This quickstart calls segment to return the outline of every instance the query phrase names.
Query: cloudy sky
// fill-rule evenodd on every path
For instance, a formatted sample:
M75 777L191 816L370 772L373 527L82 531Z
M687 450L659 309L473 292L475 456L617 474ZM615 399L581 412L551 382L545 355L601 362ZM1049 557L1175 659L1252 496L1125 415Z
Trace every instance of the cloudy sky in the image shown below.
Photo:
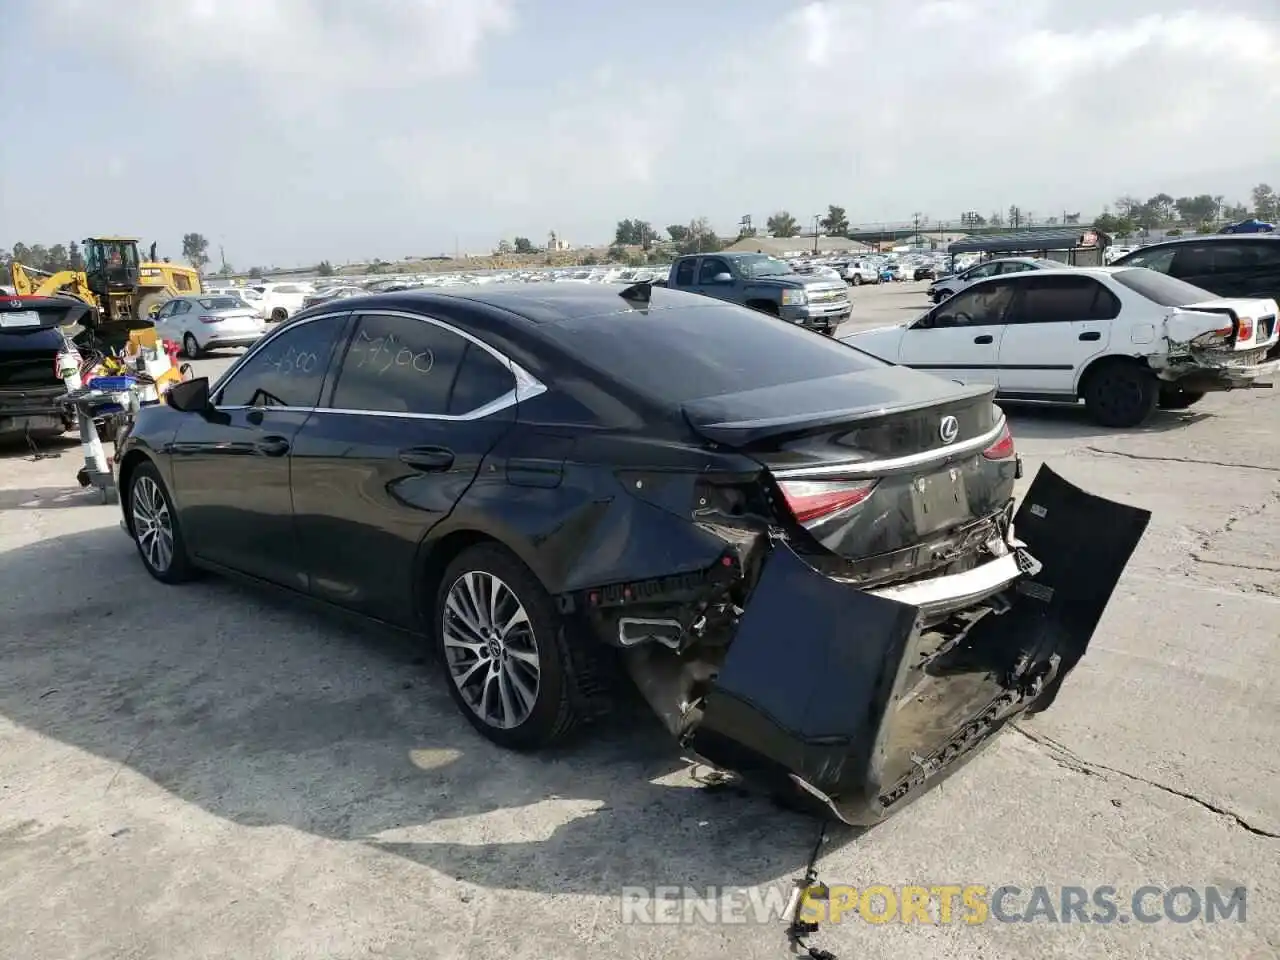
M1280 0L936 0L932 2L736 0L710 4L671 0L146 0L6 0L0 69L0 244L65 242L95 232L131 232L177 256L183 232L200 231L237 266L304 263L491 249L501 237L527 236L541 244L552 228L571 241L607 241L618 219L638 216L660 227L704 215L726 233L748 212L758 223L783 208L805 223L829 203L843 205L854 223L907 220L916 210L937 219L1019 206L1034 213L1095 212L1121 194L1212 193L1243 200L1258 181L1280 182Z

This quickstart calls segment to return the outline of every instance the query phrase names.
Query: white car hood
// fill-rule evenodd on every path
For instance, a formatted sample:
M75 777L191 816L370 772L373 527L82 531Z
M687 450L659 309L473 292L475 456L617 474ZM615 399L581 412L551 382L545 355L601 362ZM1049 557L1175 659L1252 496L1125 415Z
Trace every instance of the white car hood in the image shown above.
M899 351L902 338L908 327L907 322L893 325L867 329L836 337L841 341L855 348L879 358L894 363L898 361Z

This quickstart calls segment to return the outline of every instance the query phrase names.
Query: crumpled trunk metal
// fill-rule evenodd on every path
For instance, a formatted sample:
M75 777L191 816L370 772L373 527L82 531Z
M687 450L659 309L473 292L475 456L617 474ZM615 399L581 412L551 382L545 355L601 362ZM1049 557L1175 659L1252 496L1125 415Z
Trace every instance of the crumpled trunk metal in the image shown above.
M1021 711L1046 709L1056 696L1062 681L1084 654L1106 606L1150 519L1150 512L1092 496L1042 466L1015 517L1016 534L1040 566L978 612L960 638L940 647L930 638L931 618L918 607L869 592L819 573L782 542L775 544L765 561L731 645L703 703L700 721L685 739L689 748L713 764L778 788L804 787L846 823L873 825L943 777L961 759Z

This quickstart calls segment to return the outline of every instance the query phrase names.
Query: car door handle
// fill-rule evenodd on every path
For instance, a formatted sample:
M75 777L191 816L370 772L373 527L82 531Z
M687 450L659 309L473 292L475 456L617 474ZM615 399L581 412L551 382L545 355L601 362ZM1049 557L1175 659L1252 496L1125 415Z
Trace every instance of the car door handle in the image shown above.
M439 447L419 447L400 451L399 458L403 463L417 470L424 472L435 472L448 470L453 464L455 459L454 453L450 449Z
M286 438L278 436L267 436L255 442L254 447L257 452L267 456L277 457L288 453L291 445Z
M1101 333L1097 331L1089 331L1081 333L1078 337L1078 340L1083 341L1099 341L1101 338Z
M993 343L994 339L992 335L981 335L974 338L974 343L984 345Z

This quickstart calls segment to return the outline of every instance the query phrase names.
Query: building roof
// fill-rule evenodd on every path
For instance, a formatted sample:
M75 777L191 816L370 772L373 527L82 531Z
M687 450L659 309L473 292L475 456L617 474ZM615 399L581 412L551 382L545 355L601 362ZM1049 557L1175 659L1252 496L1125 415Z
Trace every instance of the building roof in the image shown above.
M1066 228L1019 231L1014 233L975 235L949 244L948 252L952 254L976 252L989 252L1010 253L1055 250L1064 250L1087 246L1106 246L1111 239L1105 234L1088 227L1070 227Z
M773 256L812 253L814 248L814 237L810 235L787 238L763 237L747 237L741 239L724 249L729 252L762 253ZM819 253L861 253L874 251L874 247L863 242L842 237L818 236L817 243Z

